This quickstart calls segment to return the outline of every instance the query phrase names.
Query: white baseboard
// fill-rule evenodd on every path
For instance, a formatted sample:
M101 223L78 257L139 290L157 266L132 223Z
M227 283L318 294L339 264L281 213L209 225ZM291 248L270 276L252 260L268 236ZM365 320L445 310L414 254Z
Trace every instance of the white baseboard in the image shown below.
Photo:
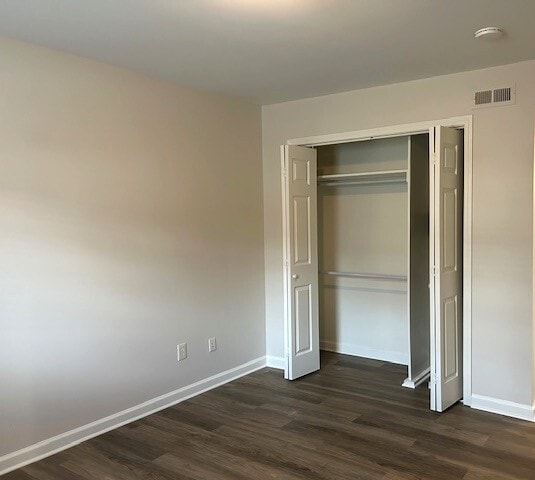
M0 476L7 473L76 445L84 441L171 406L236 379L260 369L266 366L266 357L260 357L253 360L200 381L152 399L135 406L85 425L0 457Z
M325 341L320 341L320 348L327 351L350 355L385 361L397 364L408 365L408 355L398 352L374 349L358 345L337 342Z
M267 357L266 355L266 366L272 368L285 370L285 358L283 357L272 356L268 355Z
M413 378L412 379L408 377L405 380L401 386L413 389L414 389L429 378L430 376L430 367L428 367Z
M535 406L531 405L517 403L476 394L472 394L471 403L471 408L499 414L524 420L535 422Z

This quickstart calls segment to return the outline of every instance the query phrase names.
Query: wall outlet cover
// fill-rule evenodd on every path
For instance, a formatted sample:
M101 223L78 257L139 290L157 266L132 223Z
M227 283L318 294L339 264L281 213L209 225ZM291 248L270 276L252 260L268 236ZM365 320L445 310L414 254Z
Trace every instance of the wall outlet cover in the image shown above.
M187 357L187 343L182 343L178 345L177 346L177 355L178 361L181 361L186 359Z

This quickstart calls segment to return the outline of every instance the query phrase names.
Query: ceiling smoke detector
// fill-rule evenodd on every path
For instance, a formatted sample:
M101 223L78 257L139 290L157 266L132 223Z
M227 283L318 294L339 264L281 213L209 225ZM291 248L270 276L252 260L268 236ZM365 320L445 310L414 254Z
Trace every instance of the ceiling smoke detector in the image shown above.
M498 27L485 27L478 30L473 34L476 39L496 40L502 37L504 33L502 29Z

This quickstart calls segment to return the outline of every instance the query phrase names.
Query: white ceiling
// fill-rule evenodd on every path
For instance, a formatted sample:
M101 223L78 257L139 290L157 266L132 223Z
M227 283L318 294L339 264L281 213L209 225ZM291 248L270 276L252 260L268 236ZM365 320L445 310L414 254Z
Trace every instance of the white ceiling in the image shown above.
M238 96L263 104L326 94L508 63L535 58L535 0L0 0L0 35L36 43L194 87ZM498 42L492 43L473 40L473 31L487 25L502 26L508 34Z

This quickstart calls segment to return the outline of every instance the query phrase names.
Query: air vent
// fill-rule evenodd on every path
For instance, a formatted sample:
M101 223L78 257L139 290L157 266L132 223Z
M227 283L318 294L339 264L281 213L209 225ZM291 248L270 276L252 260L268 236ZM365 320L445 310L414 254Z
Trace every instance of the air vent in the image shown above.
M511 89L512 88L509 87L505 88L495 89L493 93L493 100L495 103L502 102L506 102L511 101Z
M479 105L488 104L492 103L493 99L493 94L492 90L487 90L483 91L480 91L475 93L475 105Z
M501 88L487 89L478 91L474 93L473 108L479 108L504 105L510 105L515 103L516 92L514 87L499 87Z

